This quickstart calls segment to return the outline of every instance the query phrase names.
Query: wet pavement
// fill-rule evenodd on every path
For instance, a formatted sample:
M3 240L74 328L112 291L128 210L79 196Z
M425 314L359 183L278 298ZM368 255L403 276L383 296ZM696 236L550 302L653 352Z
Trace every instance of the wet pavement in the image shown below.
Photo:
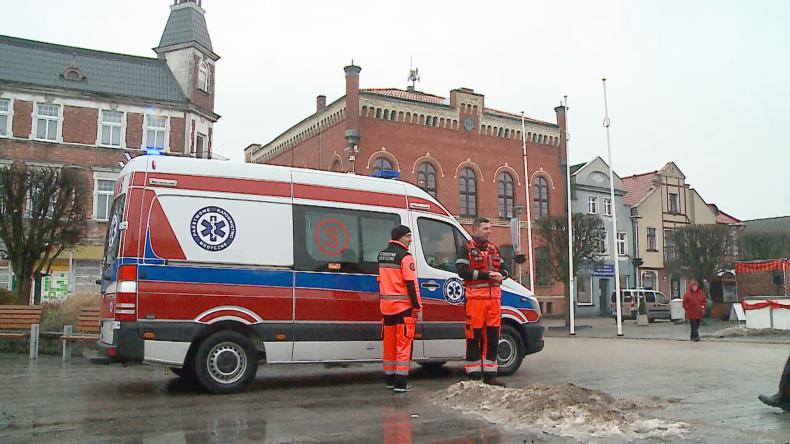
M254 385L245 393L222 396L202 394L156 366L100 366L79 357L64 365L58 357L44 356L31 363L25 355L0 354L0 442L135 442L150 443L217 442L487 442L572 442L556 436L527 434L511 427L492 424L478 417L431 405L429 395L462 379L462 366L455 364L435 375L415 368L413 382L417 389L407 395L395 395L383 388L377 366L326 369L322 366L262 366ZM548 337L545 350L528 358L520 371L504 380L511 388L537 383L556 384L569 382L622 397L657 400L664 408L647 412L653 417L690 422L693 428L687 442L790 442L790 415L760 404L756 394L776 391L780 372L789 351L787 345L746 343L622 340Z

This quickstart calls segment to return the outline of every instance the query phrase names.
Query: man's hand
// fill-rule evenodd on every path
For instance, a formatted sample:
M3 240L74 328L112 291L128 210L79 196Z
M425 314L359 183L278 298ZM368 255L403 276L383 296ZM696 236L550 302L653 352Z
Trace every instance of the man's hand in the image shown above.
M422 321L423 319L423 314L422 307L414 309L416 319L419 321Z
M494 281L498 283L501 283L503 280L503 275L498 272L490 272L489 275L489 279Z

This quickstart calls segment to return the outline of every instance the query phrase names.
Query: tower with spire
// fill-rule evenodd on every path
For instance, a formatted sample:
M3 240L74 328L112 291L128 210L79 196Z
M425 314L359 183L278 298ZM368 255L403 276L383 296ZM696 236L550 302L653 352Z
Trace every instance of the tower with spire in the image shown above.
M186 137L192 154L200 154L210 150L212 126L220 117L214 111L215 73L216 62L221 58L214 52L205 17L206 12L202 7L202 0L175 0L170 7L170 14L157 47L153 48L159 58L165 60L188 101L194 114L191 119L191 129L188 123Z

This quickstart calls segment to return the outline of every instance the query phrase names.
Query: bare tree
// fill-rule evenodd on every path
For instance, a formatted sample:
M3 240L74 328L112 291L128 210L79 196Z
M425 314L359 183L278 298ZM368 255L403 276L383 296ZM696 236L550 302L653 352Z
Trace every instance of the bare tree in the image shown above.
M686 277L695 279L704 286L705 282L710 283L716 272L724 267L727 257L727 243L728 231L727 227L720 225L690 225L678 229L671 234L671 239L675 252L675 259L666 263L667 268L674 271L678 271Z
M752 233L748 231L741 235L738 240L740 255L742 260L764 260L790 257L790 233L782 232L756 232Z
M549 217L538 220L538 228L543 239L547 254L544 258L547 267L555 279L564 283L566 300L566 323L569 322L570 304L572 300L569 290L568 233L567 224L567 217ZM599 263L600 251L600 245L606 241L606 231L602 220L598 215L575 213L572 215L573 233L573 260L574 266L573 273L574 277L581 268L593 267Z
M29 168L22 162L17 162L10 166L0 168L0 240L3 244L17 279L16 294L19 303L28 299L33 279L37 281L45 274L50 274L53 262L63 250L75 246L82 238L86 232L90 189L88 182L81 171L76 167L53 168Z

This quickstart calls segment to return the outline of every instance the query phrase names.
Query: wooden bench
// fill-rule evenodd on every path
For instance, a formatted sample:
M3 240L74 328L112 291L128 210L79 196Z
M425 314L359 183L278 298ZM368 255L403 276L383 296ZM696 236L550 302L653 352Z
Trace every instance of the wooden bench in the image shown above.
M76 332L71 325L65 325L63 334L60 339L63 341L63 361L71 359L71 343L78 341L96 341L99 339L100 325L100 309L96 308L82 309L78 318Z
M30 349L30 359L37 359L38 355L39 334L40 328L40 321L42 310L42 306L14 305L2 305L0 308L0 339L9 340L21 340L29 337Z

